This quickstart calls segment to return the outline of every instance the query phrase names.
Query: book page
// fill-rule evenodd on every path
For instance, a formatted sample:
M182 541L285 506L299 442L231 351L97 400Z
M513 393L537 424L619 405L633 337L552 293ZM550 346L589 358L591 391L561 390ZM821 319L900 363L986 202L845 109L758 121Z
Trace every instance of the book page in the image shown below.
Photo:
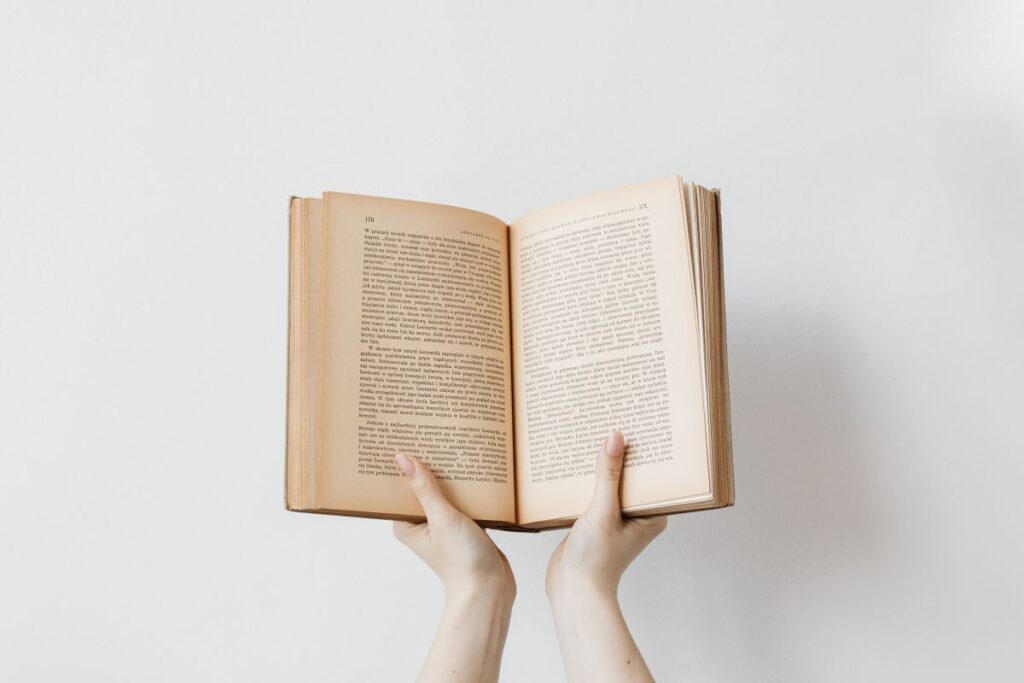
M291 202L290 221L289 350L289 364L287 490L287 504L294 509L306 508L311 500L309 493L314 487L313 465L318 442L316 401L319 395L321 333L319 300L322 228L320 199L294 197Z
M422 515L421 508L393 461L394 452L413 453L429 465L452 502L473 519L514 522L515 513L512 435L507 228L501 220L475 211L434 204L326 192L322 206L325 234L322 301L323 349L321 416L322 442L318 473L320 507L334 510L401 515Z
M673 176L565 202L531 214L510 225L518 522L524 524L579 516L592 495L594 460L603 438L617 428L624 433L627 448L621 499L625 510L639 510L670 501L697 501L711 497L701 355L686 222L680 195L680 180Z

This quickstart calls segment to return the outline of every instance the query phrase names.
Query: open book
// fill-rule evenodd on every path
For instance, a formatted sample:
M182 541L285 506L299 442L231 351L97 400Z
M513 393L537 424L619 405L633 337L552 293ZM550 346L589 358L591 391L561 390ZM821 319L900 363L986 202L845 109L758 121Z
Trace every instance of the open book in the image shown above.
M290 510L422 521L422 510L394 462L394 452L413 453L428 464L453 504L484 526L533 530L570 525L592 497L595 457L605 435L621 429L626 445L621 497L625 515L654 515L726 506L734 502L718 193L670 176L557 204L509 222L477 211L429 203L328 192L321 197L290 200L290 252L286 504Z

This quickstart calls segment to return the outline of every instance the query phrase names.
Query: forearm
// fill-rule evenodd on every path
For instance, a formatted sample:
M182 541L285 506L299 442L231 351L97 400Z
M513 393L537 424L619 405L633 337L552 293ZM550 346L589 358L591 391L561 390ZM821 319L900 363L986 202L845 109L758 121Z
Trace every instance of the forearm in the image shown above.
M508 630L513 599L506 588L474 587L446 593L445 604L441 622L425 662L416 681L420 683L432 683L436 681L455 682L492 683L498 680L502 653Z
M551 603L556 631L563 657L569 683L585 682L590 683L649 682L654 681L629 631L613 590L601 590L580 586L559 588L551 593Z

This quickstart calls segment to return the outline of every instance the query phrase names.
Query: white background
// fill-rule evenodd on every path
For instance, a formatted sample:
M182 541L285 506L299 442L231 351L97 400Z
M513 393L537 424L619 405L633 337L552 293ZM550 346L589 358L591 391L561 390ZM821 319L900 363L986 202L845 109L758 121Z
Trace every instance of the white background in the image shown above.
M654 672L664 681L1012 680L1022 677L1024 466L1024 268L1024 7L1018 2L866 2L843 3L368 3L4 3L0 12L0 670L3 681L395 681L411 679L428 646L442 603L436 579L380 522L285 513L282 502L286 337L286 199L328 189L453 203L511 218L561 199L671 173L722 189L737 491L734 509L674 517L667 532L628 572L621 593L626 616ZM541 582L546 559L563 532L538 535L495 534L518 576L519 592L503 668L505 681L558 681L564 676Z

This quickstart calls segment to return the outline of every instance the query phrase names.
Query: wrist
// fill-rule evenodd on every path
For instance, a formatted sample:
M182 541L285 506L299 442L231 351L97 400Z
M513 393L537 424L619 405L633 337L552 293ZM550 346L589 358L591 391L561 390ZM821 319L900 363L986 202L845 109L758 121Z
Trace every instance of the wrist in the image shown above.
M469 605L489 608L510 613L516 594L516 588L514 582L505 578L469 578L456 581L445 582L444 587L446 608Z
M589 596L604 599L610 598L617 599L618 588L621 575L605 571L584 570L580 571L567 566L563 563L552 563L548 569L545 586L550 601L566 594L580 597Z

